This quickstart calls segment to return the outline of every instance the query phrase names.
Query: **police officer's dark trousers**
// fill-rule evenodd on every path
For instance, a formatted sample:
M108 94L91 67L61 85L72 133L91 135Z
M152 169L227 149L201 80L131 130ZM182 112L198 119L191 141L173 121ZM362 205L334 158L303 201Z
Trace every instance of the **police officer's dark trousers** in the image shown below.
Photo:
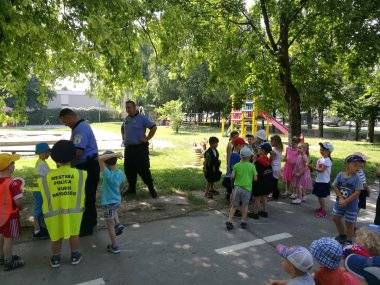
M374 224L379 225L380 227L380 192L377 199L376 210Z
M153 184L153 180L150 169L149 150L149 144L147 143L136 145L129 145L125 147L124 164L124 169L128 182L129 186L128 193L136 193L137 174L141 177L143 181L147 186L149 190L152 197L154 197L157 195Z
M92 157L93 158L88 158L86 162L76 165L76 168L87 171L87 177L85 185L85 207L82 219L81 228L80 232L82 236L92 234L93 230L97 223L96 199L96 193L99 180L100 170L99 164L96 156Z

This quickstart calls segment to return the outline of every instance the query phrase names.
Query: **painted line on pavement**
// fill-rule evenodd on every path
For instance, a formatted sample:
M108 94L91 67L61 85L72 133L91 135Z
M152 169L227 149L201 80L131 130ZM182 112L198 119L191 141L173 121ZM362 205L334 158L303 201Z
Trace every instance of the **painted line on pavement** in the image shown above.
M260 239L256 239L251 241L233 245L217 249L215 249L215 252L219 254L227 254L250 247L251 247L280 240L292 237L294 237L290 234L285 232L278 234L264 237Z
M106 284L103 278L100 278L92 280L86 282L75 284L78 285L104 285Z

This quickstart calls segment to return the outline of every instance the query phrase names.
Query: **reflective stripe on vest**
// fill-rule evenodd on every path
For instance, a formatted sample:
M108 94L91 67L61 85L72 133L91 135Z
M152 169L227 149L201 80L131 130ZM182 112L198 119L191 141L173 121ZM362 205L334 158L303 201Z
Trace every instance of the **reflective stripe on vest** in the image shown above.
M83 173L82 171L78 171L79 175L78 184L78 189L76 199L76 206L75 208L67 209L61 209L53 210L51 199L50 191L48 185L47 178L46 176L42 177L42 184L46 199L48 208L48 212L43 214L45 218L48 218L60 215L75 213L80 213L84 210L81 206L81 202L83 183Z

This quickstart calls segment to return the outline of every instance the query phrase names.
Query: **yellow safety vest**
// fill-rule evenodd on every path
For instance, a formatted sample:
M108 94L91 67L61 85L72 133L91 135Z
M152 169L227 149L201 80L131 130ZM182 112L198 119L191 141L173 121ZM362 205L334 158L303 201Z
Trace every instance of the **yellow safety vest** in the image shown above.
M60 239L66 239L79 234L84 207L85 193L85 182L88 174L84 171L73 168L67 164L56 169L50 171L46 177L41 177L38 182L40 187L43 200L42 210L47 228L52 241L56 241Z

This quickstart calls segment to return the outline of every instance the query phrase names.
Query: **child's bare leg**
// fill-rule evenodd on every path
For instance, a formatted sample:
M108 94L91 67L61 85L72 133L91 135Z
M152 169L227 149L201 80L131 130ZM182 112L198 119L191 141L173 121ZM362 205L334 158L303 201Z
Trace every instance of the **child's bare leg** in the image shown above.
M326 208L325 203L325 198L323 198L319 197L318 199L320 206L321 209L325 211Z
M79 244L80 244L79 240L79 236L71 236L69 240L70 248L71 248L71 252L74 252L79 251Z
M108 233L113 247L117 246L116 238L115 227L114 219L107 219L106 221Z
M260 197L262 198L261 199L262 211L266 212L267 197L268 196L264 195Z
M258 214L260 206L261 202L260 204L261 200L260 202L260 197L254 197L254 211L253 209L254 214Z
M40 227L38 222L36 218L33 218L33 227L35 232L36 232L40 231Z
M244 206L241 207L242 215L242 220L243 222L247 222L248 218L247 219L248 215L248 205Z
M215 189L214 188L214 183L212 182L210 182L210 190L212 193Z
M345 234L345 230L344 226L342 222L342 218L339 216L335 216L334 215L333 220L336 226L337 230L340 235L344 235Z
M62 241L62 239L61 239L57 241L53 241L51 242L51 246L52 254L55 255L60 255L61 251Z
M4 255L3 246L4 248L4 238L1 234L0 236L0 256L3 257Z
M115 225L119 225L120 224L119 215L118 217L118 212L116 209L114 216L114 221Z
M236 210L236 208L232 206L231 206L229 214L229 218L228 221L232 223L233 221Z
M13 243L13 239L11 238L7 238L3 237L3 251L2 249L5 259L11 259L12 257Z
M355 223L351 223L346 221L345 224L346 225L347 239L348 240L352 242L355 235Z

